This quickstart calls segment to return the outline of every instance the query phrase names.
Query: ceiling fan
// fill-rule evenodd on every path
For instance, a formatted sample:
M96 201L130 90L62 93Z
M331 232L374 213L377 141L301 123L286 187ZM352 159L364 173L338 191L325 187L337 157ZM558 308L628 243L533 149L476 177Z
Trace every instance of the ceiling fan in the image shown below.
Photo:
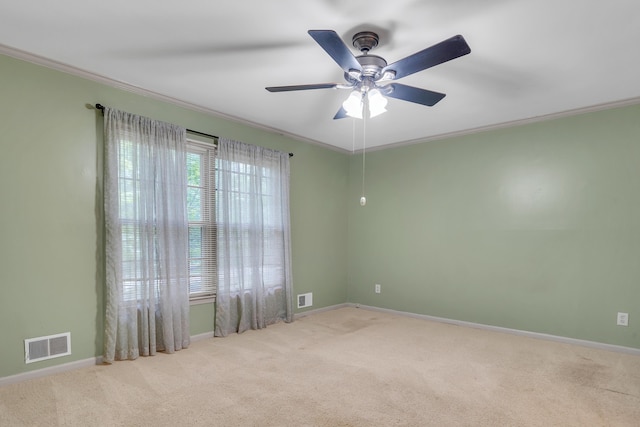
M283 86L267 87L269 92L280 92L330 88L351 89L351 93L333 119L340 119L347 116L362 118L365 101L371 118L386 111L386 96L431 107L444 98L445 94L392 82L401 78L470 53L471 50L461 35L457 35L409 56L390 64L382 57L368 53L379 44L379 35L371 31L359 32L352 37L352 45L362 53L355 57L334 30L308 30L311 36L333 59L343 70L346 83L329 83Z

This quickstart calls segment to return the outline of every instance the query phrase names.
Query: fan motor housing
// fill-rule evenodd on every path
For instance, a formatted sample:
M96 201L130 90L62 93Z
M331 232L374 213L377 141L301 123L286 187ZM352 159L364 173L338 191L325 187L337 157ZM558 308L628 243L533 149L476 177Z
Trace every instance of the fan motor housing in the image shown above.
M362 67L362 75L376 79L380 77L380 73L383 68L387 66L387 63L385 59L376 55L360 55L362 56L355 57Z

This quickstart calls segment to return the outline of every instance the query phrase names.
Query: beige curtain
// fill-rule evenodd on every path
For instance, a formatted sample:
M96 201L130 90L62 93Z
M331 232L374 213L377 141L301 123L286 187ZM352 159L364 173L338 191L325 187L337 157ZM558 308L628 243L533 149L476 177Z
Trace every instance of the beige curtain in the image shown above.
M187 252L188 245L186 203L186 130L181 127L105 107L104 113L105 153L105 197L106 311L104 361L109 362L154 354L158 351L173 352L189 346L189 298Z
M225 336L230 333L262 328L281 320L289 322L293 320L290 243L289 186L289 154L235 141L220 138L218 146L217 171L216 215L218 230L218 267L219 277L216 304L215 336Z

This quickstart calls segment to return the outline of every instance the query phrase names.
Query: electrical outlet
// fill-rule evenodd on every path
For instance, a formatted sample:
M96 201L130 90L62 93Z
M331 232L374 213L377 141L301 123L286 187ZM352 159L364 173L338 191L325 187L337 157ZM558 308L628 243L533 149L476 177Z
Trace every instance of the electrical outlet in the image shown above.
M310 293L300 294L298 296L298 303L297 307L299 308L303 308L310 307L313 305L313 295L310 291Z
M381 285L379 284L375 284L375 293L380 294L381 292Z
M628 313L618 312L617 315L617 325L620 326L628 326L629 317Z

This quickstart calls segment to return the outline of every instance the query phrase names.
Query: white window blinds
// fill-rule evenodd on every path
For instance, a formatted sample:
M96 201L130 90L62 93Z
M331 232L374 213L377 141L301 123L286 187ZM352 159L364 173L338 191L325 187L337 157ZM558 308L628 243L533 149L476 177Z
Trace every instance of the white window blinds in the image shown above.
M215 160L216 150L215 145L188 140L187 149L187 205L189 236L189 275L190 299L210 298L216 294L217 284L217 265L216 244L217 236L215 212Z

